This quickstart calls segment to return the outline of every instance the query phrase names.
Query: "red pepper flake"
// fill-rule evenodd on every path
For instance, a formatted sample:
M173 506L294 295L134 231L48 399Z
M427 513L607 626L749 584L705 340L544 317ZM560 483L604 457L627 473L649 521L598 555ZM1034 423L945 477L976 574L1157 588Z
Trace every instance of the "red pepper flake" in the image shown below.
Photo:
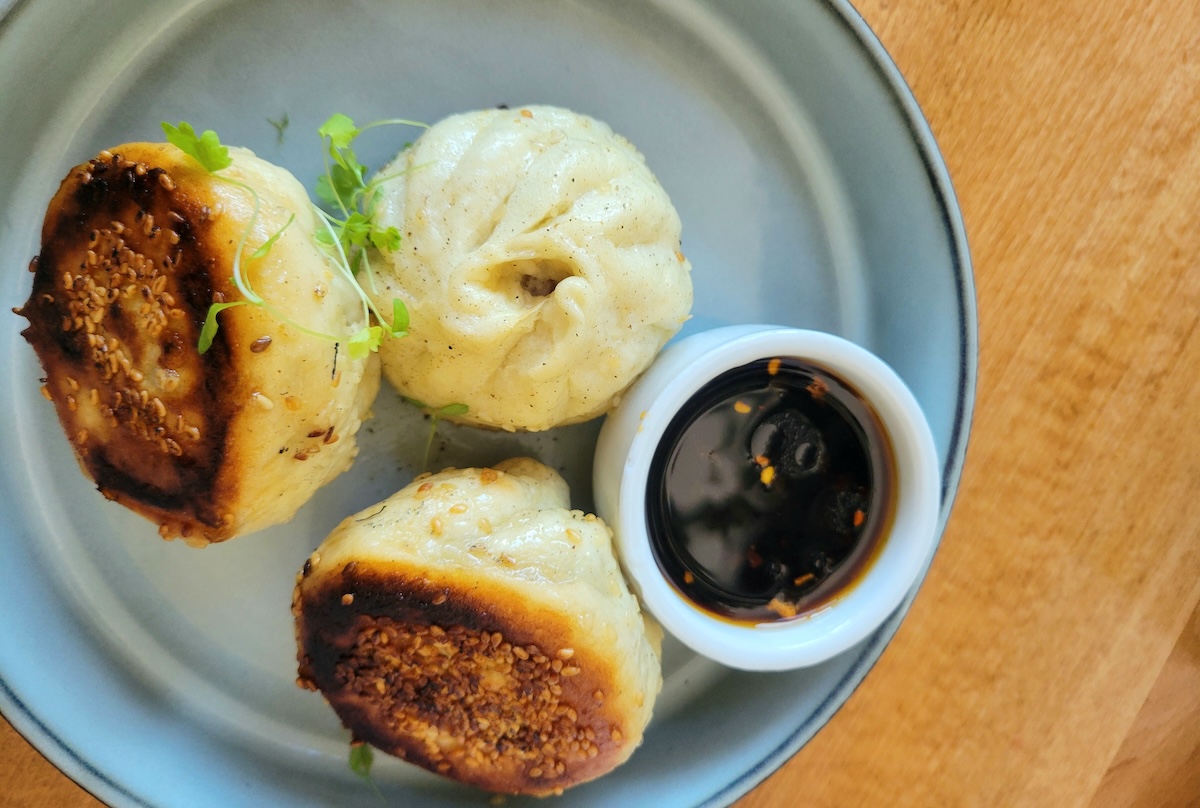
M799 587L804 585L815 579L815 573L809 572L793 579L793 586Z
M782 618L790 618L795 617L798 612L797 606L782 599L781 595L777 595L767 604L767 608L774 612Z
M752 411L750 405L740 400L737 400L734 405L734 410L740 414L746 414Z
M773 358L768 361L767 369L768 375L772 376L777 375L781 366L781 359L777 358Z
M853 518L853 523L854 527L861 527L865 520L865 513L861 509L857 509L854 513Z
M683 579L686 584L690 585L694 583L695 579L694 575L690 570L685 570L683 575Z
M829 388L827 383L819 377L814 377L812 382L805 387L815 401L822 401Z

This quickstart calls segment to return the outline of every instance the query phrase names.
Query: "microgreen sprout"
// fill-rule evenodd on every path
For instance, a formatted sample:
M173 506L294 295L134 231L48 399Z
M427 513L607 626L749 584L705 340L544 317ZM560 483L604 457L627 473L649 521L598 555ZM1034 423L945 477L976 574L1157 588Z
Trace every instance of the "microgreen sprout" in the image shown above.
M398 298L393 299L391 317L386 319L355 278L356 271L367 264L365 249L367 243L381 250L398 250L401 235L395 228L375 228L368 214L359 211L341 222L314 205L312 210L325 225L316 235L316 240L332 251L333 263L359 295L366 324L350 336L327 334L304 327L262 298L253 288L244 271L244 264L265 258L295 219L295 215L243 260L248 241L260 214L262 204L258 192L245 182L217 173L233 164L228 149L212 129L197 133L191 124L184 121L175 126L163 121L162 128L168 141L192 157L215 178L238 188L250 196L253 206L250 219L242 232L234 253L231 281L244 299L211 304L200 332L197 347L201 354L210 349L219 329L218 315L224 310L244 305L253 305L264 309L281 321L306 334L338 343L345 341L351 359L362 359L379 348L385 335L397 338L407 335L409 319L406 307ZM363 188L348 192L347 201L356 206L361 204L362 192L371 187L364 182L365 168L358 164L348 146L361 130L335 127L330 143L346 144L338 152L346 155L342 159L355 165ZM280 136L287 123L286 113L277 126ZM372 314L377 324L371 324Z
M371 776L371 770L373 762L373 754L371 746L360 740L351 741L348 761L350 769L357 775L369 783L379 798L383 799L382 795Z
M356 743L352 742L350 746L349 759L349 764L352 771L361 777L369 778L371 768L373 761L373 755L371 747L364 742L360 742Z
M403 397L406 402L426 412L431 417L430 429L425 446L422 464L422 469L428 471L432 446L440 420L446 417L455 417L465 415L469 410L468 405L461 403L454 403L438 408L431 407L416 399L408 397Z
M374 122L360 128L350 117L336 112L317 129L325 147L325 173L317 179L316 194L332 212L325 217L328 230L318 238L330 247L336 242L348 259L351 271L355 273L365 270L372 293L377 291L366 251L368 244L380 251L389 252L399 249L402 234L394 226L382 227L375 222L375 192L381 184L399 175L378 176L366 182L367 167L359 161L352 145L359 136L370 129L387 125L403 125L426 128L425 124L404 119L391 119Z
M289 118L286 110L278 121L270 118L266 120L274 127L277 133L277 144L282 144L284 140L284 134L289 124Z
M228 148L221 144L217 133L212 130L206 130L198 135L189 122L181 122L176 126L163 122L161 126L168 141L195 159L209 172L214 173L231 165L233 159L229 156Z

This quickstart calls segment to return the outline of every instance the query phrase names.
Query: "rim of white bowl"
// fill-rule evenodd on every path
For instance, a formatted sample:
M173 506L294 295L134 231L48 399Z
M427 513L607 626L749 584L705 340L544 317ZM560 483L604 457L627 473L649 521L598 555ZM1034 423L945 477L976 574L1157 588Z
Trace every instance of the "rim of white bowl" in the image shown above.
M816 665L850 648L875 631L900 604L924 568L936 545L940 492L938 461L932 433L913 394L890 366L863 347L828 333L765 325L733 327L704 332L682 340L663 358L672 360L659 374L648 373L627 401L643 412L625 455L617 502L622 560L646 606L668 631L695 651L728 666L748 670L783 670ZM850 384L872 405L889 437L895 456L897 483L895 509L887 541L856 581L819 609L789 620L758 624L737 623L709 613L684 596L660 569L652 548L645 506L650 467L662 436L678 412L699 389L725 371L771 357L793 357L815 364ZM677 375L664 380L659 376L679 365ZM654 393L651 401L641 401L648 391Z

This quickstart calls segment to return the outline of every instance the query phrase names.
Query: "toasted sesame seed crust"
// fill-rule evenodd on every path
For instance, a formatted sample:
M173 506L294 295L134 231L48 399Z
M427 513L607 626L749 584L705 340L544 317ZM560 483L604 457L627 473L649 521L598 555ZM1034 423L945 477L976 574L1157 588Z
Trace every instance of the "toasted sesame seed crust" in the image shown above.
M493 590L487 595L451 581L437 581L400 566L353 562L318 576L310 559L299 577L293 604L297 625L300 686L321 691L355 738L442 775L494 792L551 794L609 771L630 754L629 736L640 735L640 726L631 731L605 697L617 674L603 654L574 647L566 617L552 613L528 610Z
M162 534L218 540L230 529L216 472L223 459L229 406L216 394L230 370L230 349L220 334L209 352L201 356L194 348L210 302L225 291L223 282L213 282L225 270L205 246L211 237L208 206L192 196L162 167L106 152L69 172L47 210L31 296L20 313L30 321L23 334L40 357L59 417L84 469L105 495L160 523Z

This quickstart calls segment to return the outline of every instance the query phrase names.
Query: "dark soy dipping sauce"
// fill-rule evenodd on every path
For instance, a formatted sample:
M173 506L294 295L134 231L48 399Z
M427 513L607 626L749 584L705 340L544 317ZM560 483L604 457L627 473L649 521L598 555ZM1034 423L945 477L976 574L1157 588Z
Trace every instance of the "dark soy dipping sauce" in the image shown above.
M891 520L894 501L894 457L878 416L852 388L823 369L796 359L764 359L723 373L696 393L670 423L654 455L649 476L647 506L653 551L661 569L686 596L701 608L731 620L755 623L785 619L814 610L843 591L871 561Z

